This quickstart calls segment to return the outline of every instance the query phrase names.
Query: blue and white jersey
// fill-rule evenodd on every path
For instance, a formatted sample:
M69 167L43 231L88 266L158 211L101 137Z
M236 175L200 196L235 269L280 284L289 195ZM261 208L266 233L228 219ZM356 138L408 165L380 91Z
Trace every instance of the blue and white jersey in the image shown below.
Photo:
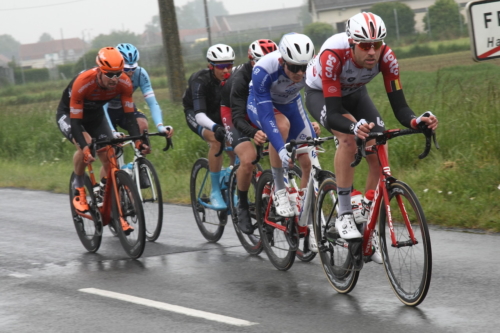
M142 93L146 102L147 102L149 108L155 125L161 124L163 123L162 116L162 112L158 103L155 97L154 91L152 87L150 78L146 70L138 65L131 78L133 86L133 91L140 87ZM118 109L123 108L119 97L112 100L107 104L107 108L112 109ZM126 75L125 73L121 75Z
M252 123L261 128L268 137L272 145L278 151L284 147L284 142L278 129L274 113L274 109L285 115L290 121L291 126L288 139L304 139L308 136L315 137L314 132L303 106L300 94L300 90L305 86L305 75L301 82L295 83L287 76L283 67L279 62L282 54L277 50L262 57L255 66L252 73L252 80L250 84L250 92L247 104L247 112Z

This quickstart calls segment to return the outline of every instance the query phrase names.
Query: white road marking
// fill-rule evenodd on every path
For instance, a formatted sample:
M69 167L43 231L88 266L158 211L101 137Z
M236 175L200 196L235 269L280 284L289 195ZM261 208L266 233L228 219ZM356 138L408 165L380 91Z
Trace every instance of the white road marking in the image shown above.
M78 291L116 299L128 302L164 310L199 318L237 326L250 326L258 324L253 322L212 313L188 308L171 304L151 300L147 299L114 292L93 288L85 288Z
M10 273L12 274L8 274L8 276L19 278L26 278L31 276L32 275L21 273Z

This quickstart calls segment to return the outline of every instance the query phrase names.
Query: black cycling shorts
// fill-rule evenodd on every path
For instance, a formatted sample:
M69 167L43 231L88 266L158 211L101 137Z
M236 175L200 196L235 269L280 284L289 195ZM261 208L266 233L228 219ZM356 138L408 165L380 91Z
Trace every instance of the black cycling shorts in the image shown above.
M113 134L108 122L103 113L101 117L96 117L89 121L82 123L82 131L88 133L92 138L99 139L113 138ZM73 136L71 132L71 128L70 115L65 113L56 113L56 120L59 128L62 133L69 141L73 143Z
M365 119L368 123L373 122L376 126L371 130L374 132L381 132L385 130L385 128L383 120L368 94L366 87L364 86L353 93L342 97L342 113L349 113L357 120ZM306 85L305 90L305 102L307 109L314 119L320 123L324 127L331 132L331 128L328 126L326 109L325 105L325 101L322 90L313 89Z

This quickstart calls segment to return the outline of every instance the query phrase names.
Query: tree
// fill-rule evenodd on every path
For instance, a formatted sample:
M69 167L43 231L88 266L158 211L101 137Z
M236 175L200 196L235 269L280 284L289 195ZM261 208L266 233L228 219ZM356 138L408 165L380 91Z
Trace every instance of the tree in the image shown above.
M101 34L94 38L91 45L95 49L99 49L103 47L111 46L115 46L120 43L130 43L137 46L140 42L139 36L131 32L127 31L112 31L112 33L108 35Z
M464 16L460 14L458 4L453 0L437 0L434 5L430 6L423 20L425 32L426 31L430 32L433 37L442 38L454 38L461 35L464 21Z
M178 19L178 29L197 29L206 27L205 20L205 13L203 1L199 0L195 0L189 2L185 5L181 7L175 7L176 15ZM223 3L216 0L209 0L207 3L210 18L217 16L228 15L228 13L223 4Z
M307 25L304 29L304 34L310 37L316 49L319 49L324 42L330 37L334 34L334 30L331 24L321 22L317 22Z
M17 58L19 55L19 49L20 43L13 38L12 36L5 34L4 35L0 35L0 54L2 54L8 58L10 58L9 59L13 57Z
M39 39L39 43L42 42L46 42L54 40L54 39L51 35L47 33L43 33L40 37Z
M398 31L400 36L409 35L415 33L415 14L409 6L400 2L386 2L384 3L377 3L370 8L371 12L380 16L384 22L387 30L387 34L390 39L396 38ZM398 25L396 29L396 16Z
M152 21L145 26L145 43L148 45L152 45L161 44L161 29L159 17L160 16L156 15L152 17Z

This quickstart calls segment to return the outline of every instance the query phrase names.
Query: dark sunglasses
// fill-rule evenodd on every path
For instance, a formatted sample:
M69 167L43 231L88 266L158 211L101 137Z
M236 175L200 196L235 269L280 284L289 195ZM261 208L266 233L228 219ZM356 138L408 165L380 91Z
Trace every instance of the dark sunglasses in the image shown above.
M211 65L220 70L229 69L231 69L233 67L233 63L227 63L221 64L210 62Z
M377 50L381 47L383 43L382 41L377 41L379 42L363 42L355 43L359 46L358 47L365 51L367 51L371 49L372 47L376 50Z
M119 78L122 74L124 72L120 71L117 71L119 72L104 72L104 75L109 78L112 79L116 77L117 78Z
M124 72L132 72L136 70L137 68L138 67L134 67L132 68L124 68Z
M300 72L298 71L302 71L304 73L306 72L307 66L308 65L298 65L286 63L287 68L294 74Z

